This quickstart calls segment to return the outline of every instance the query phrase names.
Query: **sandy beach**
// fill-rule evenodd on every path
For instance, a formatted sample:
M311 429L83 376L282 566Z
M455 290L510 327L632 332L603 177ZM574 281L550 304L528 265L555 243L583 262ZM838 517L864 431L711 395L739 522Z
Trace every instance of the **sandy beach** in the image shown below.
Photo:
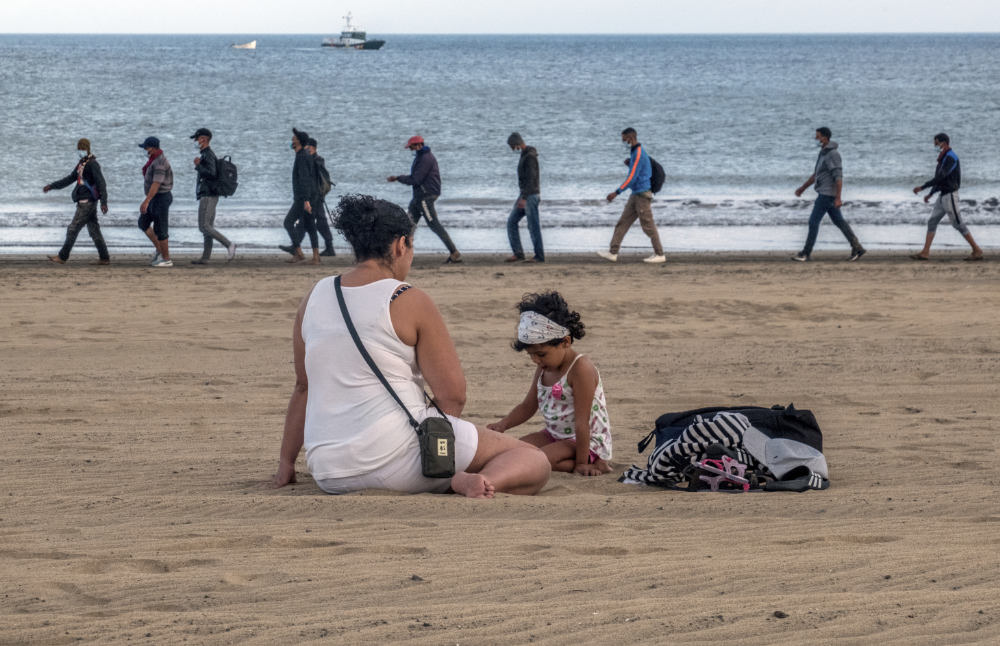
M920 264L900 254L869 254L860 263L844 263L840 252L803 265L769 254L672 256L664 266L647 266L631 255L615 266L593 256L554 256L543 266L503 264L499 255L470 257L464 265L441 267L442 256L419 256L409 279L437 301L455 341L468 379L466 418L484 424L498 419L525 394L532 373L528 358L509 349L517 318L513 306L524 292L555 288L582 314L588 333L578 345L601 369L616 442L612 475L590 479L556 473L539 497L499 496L491 501L378 492L332 498L318 490L299 459L299 484L275 491L264 484L275 469L284 412L293 381L290 334L296 306L314 281L349 264L343 256L318 267L290 266L274 255L194 267L183 258L170 270L152 270L138 257L115 257L110 267L88 266L94 252L85 239L69 264L58 267L39 257L0 257L0 430L5 445L0 462L0 643L414 644L995 644L1000 642L1000 501L1000 262L967 263L947 253ZM622 485L615 478L630 464L646 464L635 447L661 413L711 405L790 404L813 410L823 430L832 487L807 493L693 494ZM510 433L538 430L532 422Z

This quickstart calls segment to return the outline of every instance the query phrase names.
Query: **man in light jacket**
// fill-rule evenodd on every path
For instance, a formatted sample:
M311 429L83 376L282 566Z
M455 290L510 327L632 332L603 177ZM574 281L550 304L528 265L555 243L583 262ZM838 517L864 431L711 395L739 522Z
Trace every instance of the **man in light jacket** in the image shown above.
M841 213L843 179L842 162L837 143L830 140L832 133L828 127L821 127L816 130L815 138L820 149L813 173L795 192L795 196L801 196L808 187L815 184L815 190L818 194L809 220L809 228L806 242L802 251L790 258L795 261L804 262L809 261L818 233L820 224L824 216L829 213L831 219L840 230L851 245L851 253L847 260L852 262L857 260L866 252Z
M525 261L525 257L519 234L518 226L521 219L526 218L529 233L533 246L534 256L526 262L545 262L539 215L540 193L540 181L537 149L527 145L519 133L515 132L508 137L507 143L513 152L521 151L517 169L519 196L507 220L507 233L513 254L505 262Z

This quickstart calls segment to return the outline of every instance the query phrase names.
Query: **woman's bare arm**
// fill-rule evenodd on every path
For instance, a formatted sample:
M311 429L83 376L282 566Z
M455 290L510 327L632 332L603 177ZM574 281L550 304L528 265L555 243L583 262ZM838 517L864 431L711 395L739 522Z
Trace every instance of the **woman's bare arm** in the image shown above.
M293 355L296 380L287 408L282 441L280 450L278 471L272 478L272 485L277 488L296 482L295 473L295 463L304 441L304 424L308 390L308 382L305 367L305 347L301 331L303 314L310 295L307 295L301 303L296 316L293 333Z

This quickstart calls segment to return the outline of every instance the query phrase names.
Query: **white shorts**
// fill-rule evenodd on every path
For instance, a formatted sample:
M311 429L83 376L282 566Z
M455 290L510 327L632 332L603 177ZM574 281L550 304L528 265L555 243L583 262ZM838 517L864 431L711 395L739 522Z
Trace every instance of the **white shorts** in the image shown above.
M320 489L329 494L343 494L366 489L380 489L403 493L445 493L450 485L450 478L427 478L423 476L418 444L414 441L413 449L392 462L366 474L337 478L315 480ZM475 425L467 421L448 415L447 416L453 427L455 435L456 471L460 472L466 470L472 462L478 447L478 431Z

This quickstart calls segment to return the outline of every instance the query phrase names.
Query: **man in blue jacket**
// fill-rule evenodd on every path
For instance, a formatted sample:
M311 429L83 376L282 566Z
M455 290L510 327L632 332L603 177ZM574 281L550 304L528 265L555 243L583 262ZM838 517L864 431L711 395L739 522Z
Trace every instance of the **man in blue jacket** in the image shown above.
M613 192L608 194L606 198L609 203L625 190L630 189L631 193L620 218L615 227L608 252L598 251L598 255L612 262L616 262L622 241L630 228L638 218L644 233L651 239L654 254L643 259L646 263L662 263L666 261L651 209L653 194L651 190L652 167L649 156L637 139L637 131L630 127L622 131L621 136L622 142L630 149L630 157L626 162L629 168L628 175L623 183Z
M461 263L461 254L438 219L435 207L435 202L441 193L441 182L437 160L420 135L415 135L408 140L405 147L415 153L410 175L390 176L386 180L412 186L412 198L408 208L411 219L418 225L421 217L426 219L430 227L446 246L450 254L445 263Z
M937 166L934 177L924 184L913 189L915 195L930 187L931 191L924 199L926 204L935 193L940 193L929 221L924 247L921 251L910 257L916 260L928 260L931 244L935 236L937 226L946 214L952 226L962 234L972 248L972 254L964 259L972 262L983 260L983 251L976 243L959 213L958 204L958 193L961 183L961 171L958 156L950 146L950 137L943 132L934 136L933 143L938 152Z

